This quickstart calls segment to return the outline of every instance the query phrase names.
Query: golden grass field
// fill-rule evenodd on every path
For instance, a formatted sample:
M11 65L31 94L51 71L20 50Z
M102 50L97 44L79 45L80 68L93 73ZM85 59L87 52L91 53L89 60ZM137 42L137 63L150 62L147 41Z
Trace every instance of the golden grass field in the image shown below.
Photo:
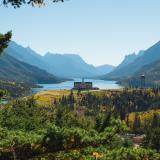
M63 96L63 95L66 96L70 94L71 90L45 90L47 91L42 91L37 93L37 94L34 95L34 97L39 105L42 106L50 106L55 102L53 101L57 100ZM109 96L111 92L119 92L122 90L113 90L115 91L109 90L92 90L88 91L81 91L81 94L85 94L89 92L90 92L94 95L99 96L105 95ZM75 90L73 92L75 98L77 95L77 91Z
M63 95L66 96L70 94L70 91L68 90L48 90L46 91L42 91L34 95L34 97L39 105L46 106L44 105L49 106L51 106L54 102L56 100L62 97Z

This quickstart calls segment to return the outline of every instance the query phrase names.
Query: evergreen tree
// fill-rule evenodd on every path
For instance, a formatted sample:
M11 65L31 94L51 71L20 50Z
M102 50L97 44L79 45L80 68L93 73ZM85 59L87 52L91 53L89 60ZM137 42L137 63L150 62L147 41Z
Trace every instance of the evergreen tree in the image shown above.
M63 123L63 119L64 111L62 108L57 108L56 116L55 121L55 125L59 127L62 127Z
M72 111L74 109L74 105L75 101L73 91L71 90L69 97L69 104Z
M105 128L110 126L111 119L113 115L112 113L114 112L110 109L109 109L106 114L103 122L102 123L102 124L100 128L99 132L103 132L105 129Z
M160 127L160 115L159 114L155 112L153 116L151 127L152 128Z
M136 111L133 125L133 130L135 134L137 134L141 131L140 130L141 123L139 115Z
M95 130L97 130L99 132L101 128L102 124L102 118L101 114L98 114L95 119Z

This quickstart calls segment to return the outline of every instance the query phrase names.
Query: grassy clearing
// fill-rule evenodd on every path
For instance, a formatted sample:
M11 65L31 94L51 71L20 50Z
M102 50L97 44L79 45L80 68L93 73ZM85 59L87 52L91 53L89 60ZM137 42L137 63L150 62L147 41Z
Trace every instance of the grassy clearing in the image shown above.
M37 101L37 103L41 106L51 106L54 102L54 101L59 99L63 96L68 96L70 94L71 90L45 90L47 91L42 91L34 95L34 97ZM89 92L93 95L98 96L98 97L106 95L106 96L110 96L112 92L118 93L116 92L121 92L121 90L88 90L90 91L86 90L88 91L81 91L81 94L85 94ZM77 96L77 90L74 90L73 92L75 99Z
M56 100L60 98L64 95L65 96L69 95L70 91L68 90L50 90L46 91L42 91L34 95L34 97L37 101L37 103L41 106L51 106L54 102Z

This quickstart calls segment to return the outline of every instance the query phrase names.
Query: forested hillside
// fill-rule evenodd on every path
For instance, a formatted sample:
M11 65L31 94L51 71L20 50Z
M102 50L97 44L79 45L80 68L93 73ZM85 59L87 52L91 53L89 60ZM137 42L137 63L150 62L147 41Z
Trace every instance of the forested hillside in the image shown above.
M144 75L145 77L146 88L147 87L156 87L160 86L160 60L157 61L151 64L147 65L146 65L143 67L137 72L132 76L129 78L125 78L119 81L119 83L125 86L136 87L136 86L139 87L141 82L141 75Z
M160 60L157 61L149 65L144 66L142 69L135 74L136 75L144 74L147 78L147 80L156 83L154 84L159 84L160 80Z
M103 79L117 79L123 77L123 74L124 70L128 69L128 66L135 62L136 60L137 59L142 56L145 52L146 51L140 51L138 54L134 53L130 54L125 56L124 60L111 72L107 74L106 74L103 76L100 77Z
M140 51L137 55L133 54L126 57L122 63L112 72L102 77L102 79L120 79L129 78L133 76L139 76L138 73L142 72L144 66L149 65L153 66L153 63L156 63L156 61L160 60L160 42L155 43L153 46L148 49L144 51Z
M59 79L56 77L50 74L45 71L38 68L25 63L18 60L9 55L4 53L0 58L0 74L1 80L9 81L24 82L32 84L43 83L57 83L61 81L61 79Z

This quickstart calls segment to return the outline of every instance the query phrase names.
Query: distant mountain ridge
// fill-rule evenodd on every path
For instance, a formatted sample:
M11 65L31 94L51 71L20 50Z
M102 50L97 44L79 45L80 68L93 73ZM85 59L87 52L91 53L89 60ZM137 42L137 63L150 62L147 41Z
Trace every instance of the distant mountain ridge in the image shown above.
M149 65L159 60L160 60L160 42L157 43L145 51L143 55L136 59L133 63L128 66L128 69L130 73L130 75L132 75L137 72L143 67L146 65ZM126 73L127 75L127 70Z
M125 57L121 64L117 66L115 71L121 69L126 66L130 64L136 60L138 58L143 55L144 51L140 51L138 54L134 53L127 55Z
M141 70L144 66L149 65L159 60L160 60L160 42L158 42L146 50L144 51L140 51L137 55L133 54L129 55L130 56L125 57L124 61L112 72L102 77L105 79L119 79L128 78L133 76ZM129 57L129 61L128 59Z
M35 66L40 67L38 68L47 70L48 66L44 61L43 63L43 60L41 56L29 48L30 47L25 48L12 41L11 41L7 49L6 48L6 53L21 61L29 64Z
M7 53L17 59L21 61L37 67L41 69L45 70L50 73L59 77L72 78L92 77L103 74L102 73L102 69L100 72L100 68L98 68L92 65L86 63L79 55L73 54L56 54L48 52L43 56L37 53L29 47L26 47L26 48L12 41L13 42L10 42L9 46L6 50ZM107 66L105 66L106 73L108 73L108 70L111 70L109 65L107 70Z
M108 64L104 65L101 65L96 67L96 68L100 73L102 75L112 72L116 67L112 65L106 65Z
M143 75L145 75L145 79L146 83L148 83L152 85L160 85L160 60L158 60L150 64L144 66L137 72L131 77L127 80L127 79L122 80L122 84L124 82L128 85L130 81L137 80L141 81L140 80L140 76Z
M0 74L1 80L12 81L20 82L24 82L32 84L52 83L57 83L61 82L61 80L54 76L48 73L44 70L42 70L36 67L23 62L18 60L11 56L5 53L0 57Z
M146 50L145 51L141 51L137 54L134 53L125 57L121 64L113 70L114 71L109 73L100 78L102 79L106 79L117 80L122 84L127 85L132 81L132 82L139 81L142 74L145 75L146 79L146 82L148 82L148 84L160 84L160 41L158 42Z
M51 66L53 68L54 68L52 72L56 75L58 76L69 77L79 78L82 77L89 77L94 75L98 73L95 67L92 65L87 64L79 55L71 54L58 54L48 53L43 57L45 62Z
M154 45L146 50L141 50L138 54L134 53L126 56L125 57L121 64L116 67L109 65L104 65L95 67L95 66L88 64L78 55L74 54L57 54L48 52L43 56L37 53L29 47L23 47L12 41L9 46L6 50L7 55L13 57L21 63L20 67L22 67L21 74L23 73L23 68L26 72L26 68L21 64L24 63L30 65L29 68L36 67L31 70L37 69L42 70L36 72L41 74L43 69L43 74L52 79L54 77L55 81L60 79L58 77L76 78L89 77L93 77L102 79L107 80L124 80L131 79L137 77L141 74L145 74L151 81L159 81L160 57L160 42L158 42ZM29 75L30 79L34 77L33 73ZM32 81L39 80L38 75L36 75L38 79L36 78ZM18 75L19 72L15 73ZM3 73L3 78L5 73ZM1 73L3 72L1 69ZM24 77L22 75L20 77ZM17 67L16 70L17 72Z
M132 65L132 63L136 62L136 60L142 56L144 56L142 55L146 52L144 51L140 51L138 54L134 53L130 54L125 56L124 60L120 63L121 64L117 66L113 71L108 74L103 76L102 78L107 79L116 79L125 77L130 75L131 74L130 69L130 65Z
M139 70L133 77L133 78L139 75L143 75L141 74L145 75L147 81L155 83L159 83L160 85L160 60L158 60L148 65L146 65Z

